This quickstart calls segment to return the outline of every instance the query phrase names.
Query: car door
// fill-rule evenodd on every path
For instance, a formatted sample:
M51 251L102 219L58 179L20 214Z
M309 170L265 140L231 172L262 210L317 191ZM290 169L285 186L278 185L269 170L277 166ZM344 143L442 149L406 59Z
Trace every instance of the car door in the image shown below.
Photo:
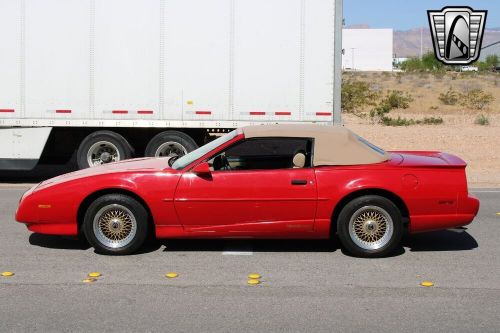
M287 140L287 138L276 138L265 140L255 140L237 144L237 148L231 147L224 153L231 166L224 168L216 168L208 175L198 175L192 172L187 172L182 175L175 194L175 207L180 221L187 230L204 233L208 236L218 236L229 233L245 236L284 236L313 231L317 200L315 173L310 164L301 168L294 168L292 162L294 151L305 149L311 150L311 143L306 140ZM213 164L221 154L207 160Z

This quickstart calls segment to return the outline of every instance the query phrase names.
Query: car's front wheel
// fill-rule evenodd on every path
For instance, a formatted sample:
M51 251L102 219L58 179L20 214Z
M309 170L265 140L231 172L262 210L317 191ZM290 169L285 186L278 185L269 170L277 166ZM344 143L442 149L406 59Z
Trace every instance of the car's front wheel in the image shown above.
M89 243L95 248L96 252L104 254L119 255L129 254L135 252L141 247L145 240L148 232L148 214L143 205L133 198L122 194L109 194L100 197L90 204L86 212L83 223L83 231Z
M341 242L345 249L354 256L370 258L386 256L395 250L400 243L403 232L402 218L399 210L395 204L387 198L375 195L369 195L356 198L347 204L340 213L338 219L338 235Z

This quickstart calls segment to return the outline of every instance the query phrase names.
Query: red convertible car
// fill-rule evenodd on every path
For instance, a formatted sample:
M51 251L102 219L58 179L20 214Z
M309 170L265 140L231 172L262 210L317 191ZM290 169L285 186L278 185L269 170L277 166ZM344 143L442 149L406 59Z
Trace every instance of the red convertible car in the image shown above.
M60 235L84 235L97 252L107 254L128 254L138 250L150 233L158 238L269 238L324 239L336 234L345 249L352 255L366 257L385 256L398 247L405 227L412 233L463 226L471 222L479 210L479 201L468 193L464 160L446 153L427 151L384 151L343 127L314 125L261 125L237 129L181 157L147 158L123 161L67 174L44 181L27 191L21 198L15 220L26 224L29 230L37 233Z

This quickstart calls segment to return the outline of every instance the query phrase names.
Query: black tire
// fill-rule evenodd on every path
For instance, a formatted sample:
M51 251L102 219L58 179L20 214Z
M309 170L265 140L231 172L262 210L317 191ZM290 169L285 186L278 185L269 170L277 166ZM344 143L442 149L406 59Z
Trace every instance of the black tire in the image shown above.
M124 137L117 133L110 131L104 130L102 131L97 131L90 134L82 141L78 149L77 154L77 160L78 168L81 169L87 168L94 165L89 164L88 159L88 155L93 148L94 144L96 144L100 142L104 142L117 148L118 155L118 159L112 161L124 160L133 157L134 151L132 147Z
M337 228L340 241L346 251L353 256L368 258L372 258L385 257L394 251L400 244L403 233L402 215L396 205L390 200L384 197L375 195L366 195L354 199L343 207L338 217ZM383 222L379 224L370 222L371 218L364 224L362 229L356 233L355 228L350 232L350 222L352 217L354 226L357 215L361 218L363 213L372 214L381 214L376 216L380 217ZM381 235L373 237L379 238L374 242L363 243L361 238L357 236L359 232L371 233L378 229L385 232ZM379 229L379 225L384 225L386 229ZM390 226L392 219L392 228ZM392 233L388 231L392 229ZM381 242L378 244L374 243Z
M112 255L124 255L136 252L143 244L148 234L148 213L144 206L134 198L121 194L109 194L98 198L90 204L85 214L82 228L87 241L92 245L97 253ZM123 206L131 213L136 223L135 233L123 246L117 247L110 246L102 240L104 233L98 235L96 229L100 230L98 222L96 228L94 225L94 220L100 221L98 216L105 217L106 211L112 214L116 211L123 211ZM132 236L132 233L127 234ZM109 240L112 238L106 238Z
M158 134L151 139L148 144L145 151L145 156L156 157L170 156L168 153L163 153L157 152L162 145L171 142L176 143L172 150L176 150L180 149L181 153L176 153L177 156L181 156L194 150L198 147L195 141L188 135L184 133L177 131L165 131ZM178 147L181 146L182 148Z

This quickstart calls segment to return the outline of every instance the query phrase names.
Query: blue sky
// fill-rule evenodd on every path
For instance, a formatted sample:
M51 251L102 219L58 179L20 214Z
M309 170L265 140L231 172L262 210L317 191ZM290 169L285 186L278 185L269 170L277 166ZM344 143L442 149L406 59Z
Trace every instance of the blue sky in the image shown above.
M450 1L422 0L414 0L410 1L400 0L344 0L344 16L347 26L355 24L367 24L372 28L392 28L396 30L405 30L424 26L428 26L427 14L426 10L430 9L439 10L445 6L469 6L475 9L484 9L488 10L486 28L500 28L500 0L488 0L466 1L462 0Z

